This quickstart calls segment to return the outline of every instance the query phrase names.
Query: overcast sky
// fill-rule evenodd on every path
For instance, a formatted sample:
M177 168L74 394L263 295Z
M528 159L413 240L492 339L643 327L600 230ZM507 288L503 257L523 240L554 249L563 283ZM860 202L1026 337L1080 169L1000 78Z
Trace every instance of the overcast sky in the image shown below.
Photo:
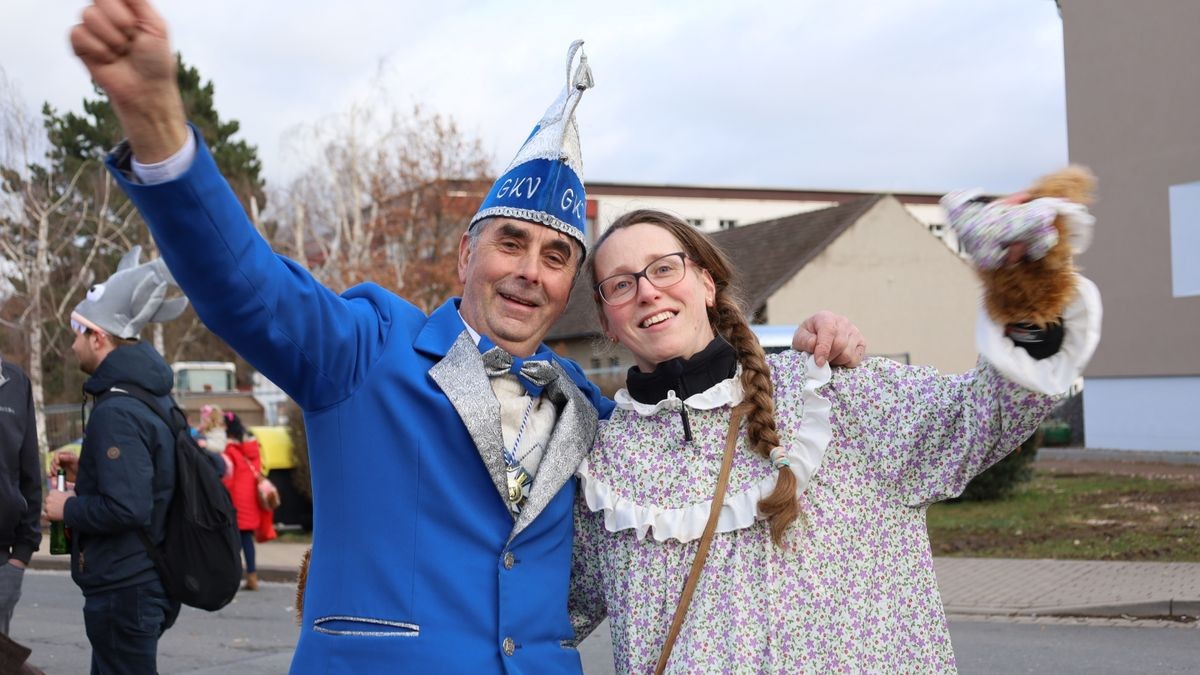
M379 77L402 106L415 101L456 119L464 129L482 139L498 170L503 168L563 84L566 47L572 39L583 38L596 83L578 107L586 179L625 182L935 192L976 185L995 192L1014 190L1067 162L1062 26L1053 0L870 0L712 1L504 2L344 0L168 0L157 3L185 60L214 83L219 113L242 122L242 137L258 147L268 181L279 184L295 172L295 157L284 151L290 133L364 100ZM0 16L0 65L31 108L48 101L60 110L81 110L81 100L93 95L84 70L71 53L66 36L85 3L60 0L5 0Z

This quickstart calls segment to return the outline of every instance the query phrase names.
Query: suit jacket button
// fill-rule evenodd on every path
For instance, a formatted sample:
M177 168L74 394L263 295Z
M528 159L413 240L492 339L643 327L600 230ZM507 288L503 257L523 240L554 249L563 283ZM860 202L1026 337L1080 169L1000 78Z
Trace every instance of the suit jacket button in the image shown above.
M514 640L510 637L506 637L503 642L503 650L506 656L512 656L515 651L515 645Z
M515 557L512 552L506 552L503 558L503 564L506 570L510 570L514 567L515 563Z

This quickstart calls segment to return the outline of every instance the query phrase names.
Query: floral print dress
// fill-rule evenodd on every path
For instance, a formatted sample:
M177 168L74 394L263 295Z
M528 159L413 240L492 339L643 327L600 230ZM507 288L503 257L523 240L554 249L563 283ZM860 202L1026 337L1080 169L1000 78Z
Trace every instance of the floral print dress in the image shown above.
M755 503L773 489L776 473L769 461L748 450L743 424L722 512L709 556L667 670L679 673L755 673L895 671L953 672L954 659L933 569L925 519L928 504L960 493L970 479L1022 442L1050 410L1057 398L1036 394L1008 381L986 364L962 376L941 376L931 369L907 367L885 359L872 359L857 370L818 368L808 355L790 352L769 357L775 389L777 427L801 485L801 516L787 534L787 551L773 546L766 522L757 519ZM601 429L593 452L580 470L587 509L581 509L577 530L575 611L588 603L608 608L618 673L652 673L703 530L723 455L731 407L742 399L739 384L733 377L686 401L695 441L684 444L677 397L649 407L618 393L618 409Z
M666 670L671 673L954 672L954 656L934 573L926 523L927 505L959 494L973 477L1020 445L1079 377L1099 342L1102 308L1096 285L1079 276L1077 297L1063 314L1064 340L1055 355L1038 360L1006 338L1005 329L980 313L976 324L977 368L962 375L942 375L933 370L873 358L857 369L818 368L811 356L791 351L769 357L780 440L797 480L801 516L789 527L783 549L772 544L766 522L758 519L756 503L774 489L777 473L768 460L749 450L743 425L711 549ZM620 390L614 415L601 425L593 451L580 467L570 610L580 640L608 613L618 673L653 673L708 516L733 407L743 400L736 375L682 401L674 393L650 406ZM679 409L685 408L694 439L686 443Z

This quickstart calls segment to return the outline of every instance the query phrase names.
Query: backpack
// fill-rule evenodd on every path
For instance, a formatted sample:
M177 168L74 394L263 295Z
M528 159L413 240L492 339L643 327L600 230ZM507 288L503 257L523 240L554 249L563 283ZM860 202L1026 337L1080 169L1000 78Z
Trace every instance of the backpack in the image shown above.
M166 423L175 439L175 488L167 508L164 540L161 546L156 546L144 528L139 531L139 535L159 574L169 597L184 604L208 611L215 611L227 605L238 591L242 576L241 547L235 509L216 468L191 436L184 414L173 400L169 413L164 412L153 394L136 385L121 383L104 394L100 400L116 394L128 395L142 402Z

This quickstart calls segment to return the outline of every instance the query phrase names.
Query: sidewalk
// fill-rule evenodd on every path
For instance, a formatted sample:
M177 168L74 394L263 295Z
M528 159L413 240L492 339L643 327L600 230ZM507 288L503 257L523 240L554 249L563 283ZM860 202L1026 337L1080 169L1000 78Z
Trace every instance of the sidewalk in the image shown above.
M294 583L302 556L309 546L302 543L289 543L270 542L256 545L256 561L260 580ZM34 553L30 567L36 569L69 570L69 555L49 555L49 536L44 534L41 548Z
M1200 563L1113 562L1101 561L962 558L935 558L935 565L946 614L1046 616L1050 615L1071 616L1200 617Z
M1163 452L1111 450L1071 447L1044 447L1039 449L1034 464L1035 468L1053 473L1098 473L1156 478L1161 477L1200 479L1200 452Z
M963 558L935 558L935 567L946 612L952 615L1046 616L1155 617L1200 616L1200 563L1121 562ZM294 583L299 562L307 548L307 544L271 542L257 546L256 553L260 580ZM31 562L35 569L68 569L67 556L49 556L47 540Z

